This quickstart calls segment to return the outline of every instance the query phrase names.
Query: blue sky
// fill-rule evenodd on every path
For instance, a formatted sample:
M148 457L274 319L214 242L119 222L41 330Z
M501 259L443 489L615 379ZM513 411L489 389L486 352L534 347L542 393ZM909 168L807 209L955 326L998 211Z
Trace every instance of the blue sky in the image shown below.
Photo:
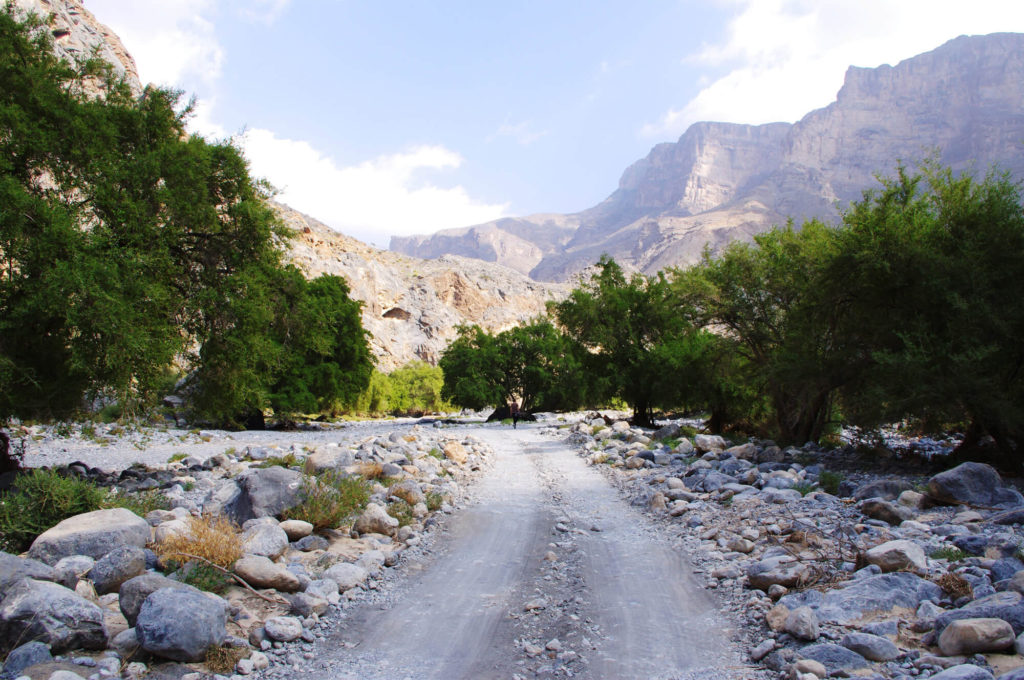
M873 67L925 52L960 34L1024 30L1024 4L1002 0L703 0L495 2L374 2L358 0L85 0L86 7L118 34L137 61L142 81L175 86L200 99L192 129L213 138L235 137L244 148L255 172L278 186L283 201L354 237L385 248L391 235L421 233L482 222L502 216L575 211L595 205L613 191L623 170L658 142L673 141L696 120L746 122L792 121L834 99L848 64Z

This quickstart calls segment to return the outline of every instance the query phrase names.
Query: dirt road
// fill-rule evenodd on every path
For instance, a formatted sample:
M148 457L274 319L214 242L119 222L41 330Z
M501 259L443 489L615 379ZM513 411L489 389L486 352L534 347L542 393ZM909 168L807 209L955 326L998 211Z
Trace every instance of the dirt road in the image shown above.
M288 676L325 680L395 678L423 679L572 677L591 678L729 678L728 633L716 616L715 607L677 554L670 550L642 515L624 503L599 472L588 467L571 449L533 427L475 427L468 431L494 447L495 465L476 486L474 502L449 522L443 548L381 606L359 605L349 612L325 644L319 644L311 668L289 672Z

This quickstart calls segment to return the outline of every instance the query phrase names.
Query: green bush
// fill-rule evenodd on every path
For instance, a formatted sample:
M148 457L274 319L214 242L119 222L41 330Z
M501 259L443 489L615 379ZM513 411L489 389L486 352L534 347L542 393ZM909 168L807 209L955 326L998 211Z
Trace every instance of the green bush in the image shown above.
M805 496L816 489L817 485L811 482L800 482L791 487L795 490L799 492L801 496Z
M347 477L336 471L328 471L316 477L310 476L304 477L302 493L303 499L300 504L284 513L286 518L306 521L312 523L315 530L337 527L345 520L363 508L369 500L369 492L367 482L360 477Z
M961 561L970 557L970 554L958 548L952 547L943 547L934 551L929 555L933 559L945 559L951 562Z
M444 496L438 492L430 491L425 494L426 498L426 505L429 511L434 512L441 508L444 502Z
M16 478L15 489L0 498L0 545L5 550L16 553L26 550L37 536L66 518L99 509L103 506L107 493L89 481L73 477L65 477L53 471L36 469L21 474Z
M415 521L415 517L413 513L413 508L406 500L397 499L388 503L386 509L387 513L392 517L398 520L400 527L409 525Z
M234 582L233 578L216 567L209 564L197 561L190 561L180 571L182 582L204 591L221 594Z
M838 493L839 486L845 477L842 474L825 470L823 470L819 475L819 486L827 493L834 495Z

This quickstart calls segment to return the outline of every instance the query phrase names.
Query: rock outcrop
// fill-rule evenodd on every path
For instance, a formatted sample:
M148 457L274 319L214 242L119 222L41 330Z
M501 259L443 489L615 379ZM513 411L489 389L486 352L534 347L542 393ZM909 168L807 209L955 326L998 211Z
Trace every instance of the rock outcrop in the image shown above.
M296 234L288 246L288 257L309 277L325 274L340 275L348 281L352 298L361 301L363 326L371 333L370 346L380 370L389 371L414 359L436 364L447 345L456 337L458 325L477 324L489 331L500 332L542 314L547 301L562 299L569 289L562 285L538 283L512 269L461 256L447 255L435 260L424 260L377 249L335 231L315 219L278 204L278 214Z
M973 169L983 173L992 163L1018 176L1024 171L1024 106L1024 34L1001 34L957 37L937 49L891 66L849 69L836 101L793 124L746 125L708 122L695 123L674 143L659 144L622 174L618 189L598 206L568 216L543 215L497 221L425 237L394 238L391 249L413 256L436 257L444 253L462 253L512 267L540 281L566 281L607 252L624 265L651 273L670 265L694 263L707 243L716 249L735 239L746 239L791 217L798 222L813 217L835 222L841 209L875 184L875 173L891 174L898 161L912 163L935 154L940 162L958 170ZM536 230L545 233L543 241L530 238ZM533 243L532 257L521 257Z

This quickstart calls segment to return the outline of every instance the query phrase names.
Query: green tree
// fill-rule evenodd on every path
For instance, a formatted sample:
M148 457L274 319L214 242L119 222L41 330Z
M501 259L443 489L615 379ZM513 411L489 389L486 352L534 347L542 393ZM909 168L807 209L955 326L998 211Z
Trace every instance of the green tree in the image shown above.
M1006 460L1019 469L1019 453L1024 437L1024 296L1024 219L1020 187L1008 175L992 172L980 181L928 162L916 173L899 166L896 177L883 180L881 189L869 192L844 215L840 252L831 269L830 284L846 292L850 311L841 333L862 348L864 368L843 392L844 410L852 420L867 427L912 417L931 429L961 422L969 427L966 449L985 435L992 436Z
M681 401L683 379L676 369L686 361L681 351L693 329L673 305L668 282L664 277L647 278L638 273L628 278L617 263L606 256L597 264L598 269L587 283L573 291L567 299L553 307L557 320L569 336L589 352L588 362L595 374L594 392L623 399L632 408L634 424L651 426L654 407L675 405Z

